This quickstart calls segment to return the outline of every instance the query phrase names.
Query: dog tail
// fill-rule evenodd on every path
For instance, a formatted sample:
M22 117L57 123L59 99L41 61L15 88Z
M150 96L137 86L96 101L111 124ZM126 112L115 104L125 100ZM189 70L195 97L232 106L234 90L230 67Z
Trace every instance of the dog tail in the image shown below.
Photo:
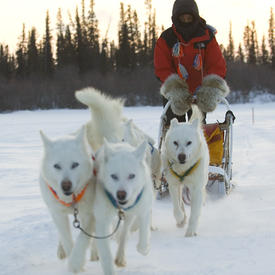
M121 98L115 99L105 95L101 92L93 87L89 87L75 92L76 99L85 105L88 106L91 112L92 118L93 129L89 129L91 131L95 130L96 133L91 133L93 136L97 133L102 142L104 136L108 141L116 141L118 140L113 140L118 132L121 128L122 113L125 100Z

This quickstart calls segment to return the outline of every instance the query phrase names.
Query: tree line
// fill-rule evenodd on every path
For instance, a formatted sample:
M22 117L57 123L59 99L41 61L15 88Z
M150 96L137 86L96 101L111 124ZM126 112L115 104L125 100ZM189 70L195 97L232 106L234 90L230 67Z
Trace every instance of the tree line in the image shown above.
M82 107L74 98L74 91L88 86L93 86L113 96L122 96L127 99L126 104L131 105L143 104L154 105L160 104L159 88L161 83L154 77L153 64L153 57L154 47L159 34L164 28L156 25L156 13L151 0L145 0L144 4L147 12L147 16L142 29L136 10L129 5L120 4L120 17L118 27L118 43L108 40L108 28L104 36L100 35L97 18L94 9L95 4L94 0L90 0L88 10L86 10L85 0L81 0L81 7L76 7L73 15L69 14L69 23L65 24L62 17L62 10L58 9L55 34L51 31L49 12L46 13L44 34L41 40L38 40L38 33L34 26L28 32L23 24L15 53L10 53L8 45L0 44L0 111L45 108L78 108ZM263 90L274 93L275 81L274 75L275 66L274 17L272 7L270 13L267 39L264 35L260 44L257 39L256 26L254 20L244 28L243 44L239 44L236 50L234 43L231 24L230 22L229 40L227 46L220 45L227 62L228 70L227 79L232 89L239 92L233 96L230 101L235 101L248 94L253 89Z

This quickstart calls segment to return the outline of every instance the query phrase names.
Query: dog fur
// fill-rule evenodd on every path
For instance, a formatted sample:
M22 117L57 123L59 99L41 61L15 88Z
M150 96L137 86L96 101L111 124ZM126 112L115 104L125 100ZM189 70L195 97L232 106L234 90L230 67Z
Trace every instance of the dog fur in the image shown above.
M94 150L98 150L102 146L104 137L108 142L120 142L124 140L135 147L145 140L148 142L148 147L153 146L155 141L140 129L130 120L129 120L122 115L124 104L124 100L120 98L116 99L108 97L98 90L97 90L92 87L90 87L76 92L75 95L79 101L89 107L91 114L91 119L86 125L88 130L87 133L89 143ZM158 151L154 146L152 154L148 151L147 156L147 160L151 167L152 176L156 183L157 186L161 183L159 181L161 173L160 169L161 163L161 159Z
M116 142L121 140L123 136L123 129L122 125L123 119L122 113L124 104L124 100L120 98L116 99L107 96L98 90L92 87L91 87L78 91L76 91L75 95L76 99L85 105L88 106L91 112L91 120L86 124L87 128L87 134L88 140L92 148L96 151L102 146L104 137L111 142Z
M166 98L166 99L171 101L171 108L174 114L178 115L180 116L185 114L191 107L192 100L192 96L189 91L188 85L185 80L181 79L177 74L171 74L165 81L161 87L160 92L160 94Z
M200 110L205 113L215 111L216 107L219 102L221 97L225 97L229 94L230 90L225 80L219 76L215 74L210 74L212 75L208 75L203 79L201 87L198 89L196 93L197 97L197 104Z
M101 236L110 234L110 229L113 221L118 219L118 210L111 202L105 191L109 192L120 208L124 208L125 217L119 239L119 243L115 261L116 265L121 267L126 265L125 254L125 250L126 240L132 223L135 219L139 219L139 239L137 249L142 255L147 255L150 249L150 233L151 215L153 195L152 183L149 166L145 159L146 158L147 142L143 142L140 146L136 148L126 143L109 144L106 140L103 146L97 154L96 160L98 171L96 190L96 196L94 206L94 211L96 222L96 234ZM105 275L111 275L115 274L115 270L111 253L109 239L104 239L96 241L99 254L99 258ZM136 201L141 193L140 199Z
M146 155L146 160L150 166L151 168L151 172L153 181L155 182L155 187L159 187L160 183L161 173L161 159L160 154L157 148L154 146L155 142L151 137L146 134L134 124L132 120L130 119L131 120L127 120L124 124L124 135L122 140L129 143L129 144L133 146L137 146L143 141L147 141L147 145L148 149Z
M68 216L72 214L75 206L79 211L79 217L81 222L81 226L87 231L92 233L94 225L94 218L91 205L94 199L95 185L95 180L93 176L93 168L94 164L92 160L92 152L86 139L86 130L83 126L77 134L65 136L54 140L49 139L43 132L40 132L44 147L44 153L41 165L40 174L40 187L42 196L48 208L58 232L59 236L59 243L57 253L58 258L62 259L68 257L69 270L73 272L78 272L82 270L85 262L85 253L89 243L89 239L80 231L74 245L71 233ZM51 187L57 195L60 200L66 203L71 203L73 200L73 194L77 195L88 185L82 199L74 205L68 206L62 204L54 196L49 187Z
M162 146L162 155L163 173L169 185L169 190L173 204L174 217L175 217L178 227L183 227L185 224L187 219L182 198L183 185L185 185L189 188L191 195L191 212L187 229L185 236L188 237L195 236L197 233L198 222L203 202L205 187L208 180L208 175L209 155L208 148L201 126L201 115L198 109L194 105L193 112L190 122L184 123L179 123L176 118L173 119ZM187 170L195 164L198 163L197 167L188 175L182 181L174 175L173 171L179 175L183 175Z

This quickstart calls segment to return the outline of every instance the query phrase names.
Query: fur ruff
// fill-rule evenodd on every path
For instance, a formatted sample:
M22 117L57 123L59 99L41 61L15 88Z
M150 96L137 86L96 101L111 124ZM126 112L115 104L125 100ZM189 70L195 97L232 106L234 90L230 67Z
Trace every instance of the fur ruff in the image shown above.
M183 115L191 108L192 96L189 91L187 83L176 74L171 74L165 81L161 87L160 92L160 94L166 98L166 99L171 101L171 108L174 114L179 115L179 116Z
M225 80L219 76L214 74L213 74L206 76L203 80L201 87L198 90L196 94L197 96L197 104L200 110L205 113L214 111L221 97L225 97L229 94L230 90Z

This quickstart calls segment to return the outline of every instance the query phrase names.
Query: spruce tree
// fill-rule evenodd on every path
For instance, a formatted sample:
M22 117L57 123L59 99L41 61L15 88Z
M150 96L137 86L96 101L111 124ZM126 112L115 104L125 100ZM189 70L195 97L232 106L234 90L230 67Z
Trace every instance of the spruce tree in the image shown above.
M251 24L252 26L250 34L251 40L250 38L249 54L248 59L248 63L255 64L257 63L257 59L258 55L257 56L258 49L257 34L256 32L255 21L252 21Z
M245 59L247 63L249 59L249 51L251 43L251 38L250 34L251 32L249 24L248 23L245 27L243 35L243 41L245 52Z
M257 62L257 50L258 48L257 35L254 21L251 22L251 28L248 24L245 28L244 35L244 44L245 48L246 58L247 63L252 64L256 64Z
M45 25L45 34L43 42L43 71L45 75L45 76L50 77L53 75L54 71L54 61L53 57L51 41L52 41L52 37L50 27L50 21L49 12L48 10L46 14Z
M133 24L132 36L133 44L134 51L136 58L136 66L140 66L142 62L142 53L143 47L141 38L141 34L139 28L140 26L138 16L136 11L134 11L133 14L132 20L133 20L132 24Z
M235 57L234 50L234 43L232 33L232 22L230 21L229 38L229 42L226 53L227 53L227 61L232 62L234 62Z
M145 54L147 58L146 62L147 64L151 64L153 60L154 48L157 40L157 36L156 17L156 12L152 10L152 0L145 0L145 6L147 13L147 21L145 22L144 41L144 48Z
M64 26L61 9L59 7L57 15L57 22L56 26L57 32L56 51L56 59L57 67L62 67L64 66L66 62L65 59L65 55L64 50L65 52L65 47Z
M0 44L0 75L3 76L8 79L11 78L15 67L14 60L14 58L10 55L9 50L9 46Z
M104 38L101 44L101 49L99 59L99 71L103 74L107 73L108 70L110 70L108 57L108 42L106 37Z
M72 36L69 25L66 26L64 41L64 65L75 65L76 67L76 52L73 41Z
M16 61L17 65L16 70L16 75L19 77L25 77L26 75L26 46L27 44L26 39L25 28L25 24L23 24L22 32L19 43L17 44L16 55Z
M243 64L244 60L244 55L241 43L239 43L239 45L237 53L237 58L236 56L237 61L242 62Z
M35 27L33 27L30 32L29 34L27 50L27 70L28 74L30 74L37 73L39 70L39 62L37 45L36 38L36 31Z
M118 47L116 55L116 66L117 70L122 70L129 69L130 67L131 50L130 46L129 33L127 22L126 14L124 10L124 6L123 3L120 3L120 18L118 36Z
M273 8L271 8L270 11L269 25L268 34L268 39L270 51L270 59L272 66L273 69L275 69L275 23L274 19Z
M87 25L87 32L88 54L90 62L89 68L92 69L97 68L100 62L99 61L100 49L99 44L99 35L98 22L94 9L95 4L94 0L90 0L90 7L88 12ZM103 42L104 43L107 41Z
M75 39L74 37L75 42L76 56L77 64L79 71L80 74L83 74L85 71L86 73L86 64L85 47L83 42L82 31L81 23L80 18L78 12L78 8L76 8L75 22L76 28Z
M264 35L263 35L261 47L261 51L260 58L259 57L260 64L267 65L265 64L269 64L268 63L269 56L268 51L266 47L266 40Z

